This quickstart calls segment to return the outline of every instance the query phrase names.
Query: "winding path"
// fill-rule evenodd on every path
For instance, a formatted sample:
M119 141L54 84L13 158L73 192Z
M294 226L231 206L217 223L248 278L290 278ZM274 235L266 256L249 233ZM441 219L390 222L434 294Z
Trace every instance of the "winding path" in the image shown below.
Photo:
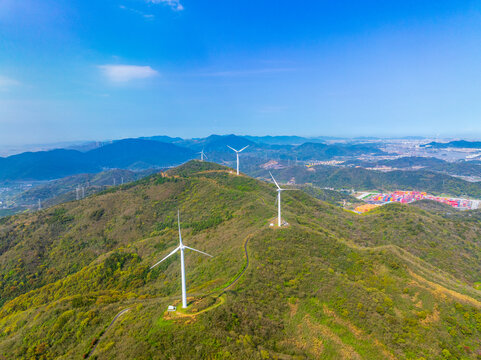
M229 284L222 289L220 294L219 295L219 296L226 292L228 290L234 285L235 285L242 276L246 271L249 265L249 257L247 249L247 246L249 241L252 236L248 235L245 240L244 243L244 248L246 259L246 263L244 267L244 268L234 280Z
M102 337L112 326L119 317L131 309L132 308L128 308L121 311L113 318L111 322L102 334L97 340L97 341L91 350L86 357L86 359L89 359L92 355L96 349Z

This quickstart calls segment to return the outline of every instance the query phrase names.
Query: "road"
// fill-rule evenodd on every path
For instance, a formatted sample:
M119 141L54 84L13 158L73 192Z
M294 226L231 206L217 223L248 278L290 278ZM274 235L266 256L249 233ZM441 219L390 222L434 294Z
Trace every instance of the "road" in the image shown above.
M234 280L229 284L222 289L220 294L219 297L221 295L229 289L234 285L236 284L239 279L240 279L247 269L249 265L249 257L248 253L247 248L248 243L251 237L252 236L247 236L245 241L244 244L244 248L246 259L246 264L244 268Z
M114 317L109 325L103 333L99 338L92 349L87 356L86 359L89 359L92 355L96 349L102 337L110 328L115 322L119 317L131 309L132 308L128 308L121 311Z

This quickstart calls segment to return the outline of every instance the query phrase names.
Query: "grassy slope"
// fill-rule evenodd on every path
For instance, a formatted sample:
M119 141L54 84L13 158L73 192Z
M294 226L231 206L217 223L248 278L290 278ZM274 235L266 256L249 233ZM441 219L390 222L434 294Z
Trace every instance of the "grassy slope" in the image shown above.
M298 192L283 193L283 213L291 226L280 230L267 226L275 215L273 186L242 176L237 178L218 165L191 162L163 177L158 175L76 202L67 203L32 215L20 215L2 220L0 231L0 351L6 358L44 358L81 359L118 311L131 307L104 335L93 356L102 359L126 359L177 358L194 359L217 358L251 359L256 358L395 359L475 358L481 346L481 293L473 287L481 276L478 239L479 219L448 218L416 208L401 205L385 206L365 216L354 215ZM198 315L169 319L163 315L167 305L178 301L180 293L178 258L173 257L153 270L148 267L174 248L177 240L175 218L176 208L181 209L183 234L186 244L216 256L211 259L193 252L186 254L188 289L194 303L190 311L210 309ZM237 284L219 299L219 290L241 271L245 263L243 245L247 238L251 264Z

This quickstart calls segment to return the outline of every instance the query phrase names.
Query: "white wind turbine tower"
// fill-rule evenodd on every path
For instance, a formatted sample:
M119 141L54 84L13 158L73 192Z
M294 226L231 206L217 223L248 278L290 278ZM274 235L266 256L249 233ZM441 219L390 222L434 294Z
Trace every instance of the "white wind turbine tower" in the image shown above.
M201 155L201 161L204 161L204 157L207 159L208 158L205 153L204 150L203 148L201 152L198 153Z
M283 191L296 190L298 189L282 189L277 182L273 176L271 172L269 172L274 182L277 187L277 194L278 212L278 225L280 228L282 224L281 217L281 192Z
M232 150L236 152L237 162L237 175L239 175L239 153L246 149L249 145L246 146L240 150L237 150L227 145L227 147L228 147Z
M185 272L184 253L184 249L189 249L211 257L213 256L201 251L184 245L182 241L180 225L180 211L178 211L178 218L179 240L179 246L175 249L169 254L150 268L151 269L158 265L165 260L180 250L181 260L181 274L182 296L182 307L187 309L186 290L186 279Z

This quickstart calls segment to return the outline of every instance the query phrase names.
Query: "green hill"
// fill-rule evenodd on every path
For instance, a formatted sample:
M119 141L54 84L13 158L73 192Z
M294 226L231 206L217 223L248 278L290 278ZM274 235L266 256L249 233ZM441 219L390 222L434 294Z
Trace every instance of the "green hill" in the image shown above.
M468 196L476 198L481 198L481 182L470 182L448 175L426 170L406 171L399 170L395 171L385 172L370 170L358 167L315 166L309 169L302 166L296 166L280 170L275 170L274 174L280 181L285 182L294 179L297 184L302 184L309 183L321 187L329 187L337 189L376 190L384 191L405 190L410 190L425 191L435 195L446 194L453 196ZM268 172L264 170L257 170L251 174L257 177L270 178Z
M408 204L412 206L425 210L433 212L450 213L454 212L455 211L452 206L432 200L424 199Z
M245 176L236 176L220 165L192 161L165 174L156 174L133 183L109 189L80 201L70 202L31 214L18 215L0 219L0 355L7 359L82 359L94 349L91 359L462 359L476 359L481 349L481 292L476 289L481 276L479 231L481 223L479 218L444 217L429 211L397 204L382 207L360 217L298 191L283 193L283 215L290 225L280 229L268 226L276 216L274 186ZM214 255L211 259L190 251L185 255L190 306L187 311L169 315L165 311L169 304L178 304L180 297L180 272L177 254L152 270L150 266L171 251L177 245L176 209L181 211L183 237L185 244ZM113 324L109 327L115 315L127 309Z

